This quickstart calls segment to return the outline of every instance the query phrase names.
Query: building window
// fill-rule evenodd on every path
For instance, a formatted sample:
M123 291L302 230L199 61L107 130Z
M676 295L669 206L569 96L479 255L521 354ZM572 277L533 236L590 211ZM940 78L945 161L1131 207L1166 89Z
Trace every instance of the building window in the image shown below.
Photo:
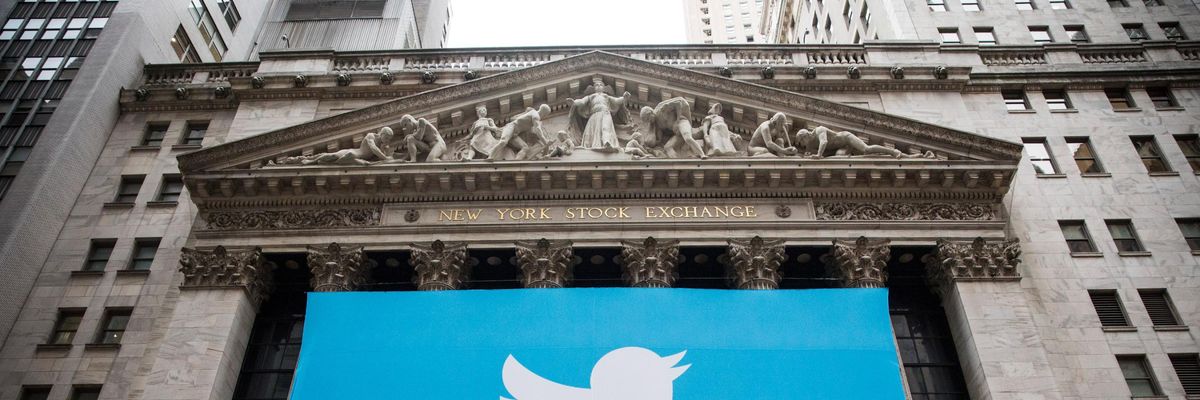
M185 131L181 144L186 145L201 145L203 139L210 124L206 121L201 121L199 122L188 122Z
M291 3L286 15L285 20L291 21L298 20L329 19L364 18L382 18L386 0L298 0Z
M101 389L100 387L86 386L84 387L77 387L73 389L70 399L73 400L97 400L99 397Z
M1144 5L1147 7L1163 6L1164 5L1162 1L1163 0L1143 0Z
M921 270L919 261L898 263L889 270L888 292L890 317L907 384L912 399L966 399L968 395L950 328L940 301L923 282L926 276Z
M1118 294L1115 290L1090 290L1089 294L1095 310L1103 327L1127 327L1131 326L1120 302Z
M1073 108L1071 103L1065 91L1066 90L1057 89L1059 90L1043 90L1043 94L1045 98L1047 106L1049 110L1068 110Z
M238 10L234 0L216 0L220 10L224 17L231 31L236 30L242 18Z
M1032 26L1029 29L1032 38L1035 43L1043 44L1044 43L1052 43L1053 39L1049 31L1048 27L1040 26L1042 27Z
M311 278L307 272L296 269L275 273L276 289L263 304L255 317L234 393L233 400L287 400L302 342L305 311L306 285L302 284ZM295 282L301 284L293 285L278 284L285 282Z
M140 145L147 146L160 147L165 136L169 128L169 122L153 122L148 124Z
M1104 91L1111 106L1114 110L1126 110L1135 108L1135 104L1129 94L1128 90L1124 88L1106 88Z
M1150 372L1149 366L1144 355L1120 355L1116 358L1133 397L1141 397L1160 396L1161 392L1153 376Z
M1141 299L1154 326L1179 326L1179 318L1165 289L1139 289L1138 292Z
M223 59L223 55L227 50L225 42L203 0L191 0L191 4L189 10L215 61L219 62Z
M49 341L46 343L53 345L70 345L72 342L82 320L84 310L80 309L64 309L60 310Z
M107 311L97 336L96 341L97 344L118 344L120 343L129 321L132 309L111 309Z
M966 11L981 11L981 6L979 0L961 0L961 4L965 12Z
M1049 175L1058 174L1057 169L1045 140L1045 138L1023 138L1024 149L1038 175Z
M181 176L176 175L164 175L157 200L161 202L177 202L179 199L183 190L184 186Z
M115 246L115 239L93 239L91 243L83 271L103 271L109 260Z
M133 254L130 262L129 269L144 271L150 269L160 243L160 239L138 239L135 243Z
M1090 39L1086 32L1085 28L1081 25L1069 25L1064 27L1065 32L1066 31L1068 39L1074 43L1086 43L1090 42Z
M1140 243L1137 237L1133 226L1131 222L1127 220L1105 220L1106 224L1116 247L1119 252L1141 252L1145 250Z
M994 33L993 28L989 27L976 27L974 31L977 41L980 46L985 46L996 45L997 43Z
M1183 30L1178 22L1164 22L1158 24L1163 31L1167 40L1187 40L1187 37Z
M25 387L21 389L21 393L20 400L48 400L50 395L51 388L47 387Z
M954 44L961 43L961 41L957 28L938 28L942 44Z
M121 179L117 195L113 202L120 203L133 203L135 202L141 187L144 181L144 176L123 176Z
M183 25L179 25L174 35L170 40L172 46L179 57L181 62L186 63L199 63L201 60L185 30Z
M1153 137L1151 136L1132 136L1131 140L1147 171L1152 173L1157 172L1170 172L1171 170L1165 162L1159 150Z
M1070 9L1072 8L1068 0L1050 0L1051 9L1061 10L1064 9Z
M1032 0L1014 0L1016 8L1019 10L1033 10L1036 8Z
M930 11L937 12L941 12L948 11L945 4L945 0L927 0L928 8L929 6Z
M1200 135L1192 134L1187 135L1175 135L1174 137L1183 154L1185 155L1187 162L1194 172L1200 174Z
M1177 219L1176 221L1187 244L1192 251L1200 251L1200 218L1187 218L1185 219Z
M1122 8L1129 7L1129 6L1126 0L1107 0L1108 5L1112 8Z
M1071 151L1074 159L1081 174L1095 174L1104 173L1104 169L1097 158L1088 138L1086 137L1068 137L1066 140L1068 147Z
M1097 252L1087 232L1085 223L1081 220L1065 220L1059 222L1059 224L1070 252L1073 253L1090 253Z
M1146 91L1156 109L1178 107L1178 104L1168 87L1162 86L1156 86L1154 87L1146 87Z
M1030 105L1023 91L1021 90L1002 90L1001 94L1007 110L1012 111L1028 110L1031 109Z
M1149 36L1147 32L1144 28L1142 24L1122 24L1122 26L1131 41L1140 41L1149 40Z
M1193 353L1191 354L1169 354L1169 358L1179 380L1184 388L1185 394L1189 397L1200 395L1200 355Z

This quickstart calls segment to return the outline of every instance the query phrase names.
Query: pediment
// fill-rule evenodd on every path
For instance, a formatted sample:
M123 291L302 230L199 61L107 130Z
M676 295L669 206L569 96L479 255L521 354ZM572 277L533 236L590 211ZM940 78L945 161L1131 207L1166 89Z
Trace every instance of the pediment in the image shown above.
M786 114L791 132L803 127L826 126L835 131L849 131L871 143L895 148L907 153L931 153L939 160L1013 163L1020 158L1021 145L946 127L755 84L658 64L601 51L597 51L438 89L293 126L286 127L179 156L180 167L184 174L255 169L270 165L284 158L357 147L367 133L398 123L405 114L431 121L448 143L461 145L466 139L478 105L487 105L490 117L500 124L532 107L547 103L552 110L543 122L552 133L566 126L569 109L567 99L582 97L586 88L598 79L618 93L628 91L631 95L626 105L636 121L636 110L676 96L687 99L691 105L694 125L698 125L712 102L723 104L723 115L732 133L747 138L759 124L777 112ZM407 165L386 165L389 169L411 167ZM560 160L543 160L550 164Z

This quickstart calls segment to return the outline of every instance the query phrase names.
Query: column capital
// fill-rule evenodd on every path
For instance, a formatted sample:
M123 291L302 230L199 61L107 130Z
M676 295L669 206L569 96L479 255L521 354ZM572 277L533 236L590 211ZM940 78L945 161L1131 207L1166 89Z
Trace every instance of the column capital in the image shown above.
M621 261L623 265L623 277L631 287L668 288L672 287L678 278L679 253L678 240L660 240L652 237L648 237L640 242L622 241Z
M324 247L307 246L308 264L312 275L311 284L313 291L320 292L353 291L366 282L367 274L367 269L364 263L365 258L362 246L354 247L344 247L336 242Z
M224 246L218 246L210 251L187 248L181 248L180 269L185 278L180 287L184 289L243 288L253 306L257 307L269 294L273 282L271 270L264 264L261 248L256 247L248 250L229 251Z
M785 258L783 239L766 239L756 236L748 240L740 239L729 239L726 264L731 286L737 289L777 289L782 276L780 271L780 267Z
M521 280L524 287L529 288L563 288L571 278L573 257L573 242L566 240L558 240L552 241L544 238L536 241L516 241L516 252L519 266L521 270Z
M890 257L890 239L884 239L873 241L861 236L852 242L844 240L834 239L832 256L825 260L830 270L831 274L840 279L845 287L854 288L877 288L884 287L887 279L886 264Z
M937 250L926 263L928 277L932 285L940 292L946 292L955 281L1018 281L1022 278L1016 266L1020 263L1021 248L1017 239L989 242L979 237L970 242L940 239L937 243Z
M445 243L440 240L436 240L428 244L410 243L411 255L409 262L414 268L413 281L419 291L435 291L460 289L469 275L469 269L466 243L458 242Z

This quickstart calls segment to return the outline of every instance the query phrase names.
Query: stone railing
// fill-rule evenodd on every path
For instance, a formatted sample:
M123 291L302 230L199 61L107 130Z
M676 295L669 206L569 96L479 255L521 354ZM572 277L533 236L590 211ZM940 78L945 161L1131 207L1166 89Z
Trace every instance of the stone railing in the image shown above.
M705 66L713 64L711 51L660 51L656 52L649 52L645 53L645 60L666 65L681 66Z
M832 51L815 51L807 53L807 61L811 64L867 64L867 59L865 51L859 50L834 50Z
M1006 66L1013 65L1030 65L1047 64L1045 51L1041 49L1021 50L1006 50L996 51L980 49L979 54L981 61L986 65Z
M1187 46L1180 45L1177 49L1180 54L1181 58L1186 61L1200 61L1200 46L1193 45Z
M502 54L495 54L484 56L483 68L488 69L500 69L523 68L537 65L551 61L551 53L504 53Z
M258 68L258 63L250 62L241 62L237 63L205 64L176 64L148 65L145 70L145 85L169 85L192 84L215 83L228 82L230 78L248 77L254 74Z
M338 73L347 72L345 73L364 72L378 72L385 71L389 68L390 61L390 57L374 56L370 56L350 57L340 56L334 59L333 72Z
M1092 64L1097 63L1127 63L1146 62L1147 60L1145 53L1142 49L1112 49L1108 50L1096 50L1080 51L1079 54L1084 63Z

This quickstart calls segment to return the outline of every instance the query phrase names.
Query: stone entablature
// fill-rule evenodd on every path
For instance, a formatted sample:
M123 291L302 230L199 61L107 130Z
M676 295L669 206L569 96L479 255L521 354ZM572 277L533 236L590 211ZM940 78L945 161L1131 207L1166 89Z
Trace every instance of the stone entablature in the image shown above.
M271 292L272 276L270 268L265 265L261 248L229 251L221 245L210 251L187 248L182 248L179 268L184 278L180 289L201 289L242 288L253 305L257 307Z

